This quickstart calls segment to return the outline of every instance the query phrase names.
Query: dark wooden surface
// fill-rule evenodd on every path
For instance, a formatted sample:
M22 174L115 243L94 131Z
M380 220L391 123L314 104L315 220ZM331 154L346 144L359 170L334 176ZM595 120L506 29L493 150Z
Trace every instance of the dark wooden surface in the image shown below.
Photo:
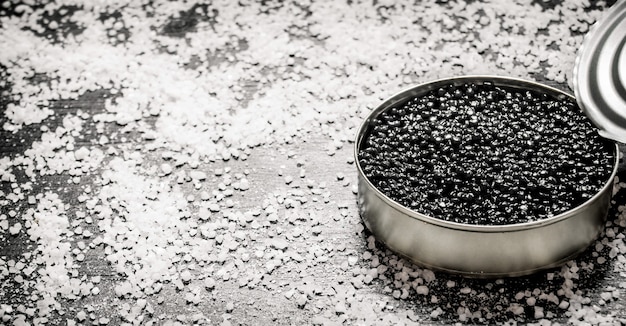
M354 165L352 136L365 113L378 103L370 98L366 105L353 98L340 98L347 107L338 112L336 119L310 120L301 134L241 150L239 159L200 158L197 168L188 163L178 166L162 157L177 147L169 143L153 150L154 142L142 131L156 126L159 115L145 115L129 128L114 122L99 122L93 117L106 112L105 101L126 96L103 89L83 90L78 96L50 101L51 116L40 122L15 129L7 115L0 116L0 158L12 161L15 180L1 181L1 214L11 228L18 222L23 228L15 234L7 229L0 230L0 319L2 324L18 324L22 317L29 323L66 324L69 320L84 324L150 323L280 325L324 324L428 324L526 322L574 322L626 324L623 300L626 270L623 251L613 256L610 244L620 242L626 234L620 207L626 202L624 190L615 194L608 220L609 234L603 233L592 247L564 267L525 277L495 280L474 280L425 270L387 250L364 229L356 207L356 169ZM149 265L135 249L150 247L145 243L135 245L119 233L121 248L99 238L112 236L95 223L88 223L80 212L98 215L89 202L108 186L124 184L123 176L110 184L103 182L115 159L126 162L140 156L141 165L124 165L122 171L143 181L152 180L161 186L180 186L180 190L164 190L163 203L181 193L188 202L189 217L167 213L167 206L155 206L154 219L172 225L157 228L150 236L171 238L152 248L166 248L168 270L165 278L150 276L143 280L161 284L158 294L139 286L143 281L134 279L132 273L121 273L112 262L114 254L126 252L129 260L122 270L133 271L132 264ZM75 180L68 171L27 177L24 165L14 163L71 116L81 117L83 129L68 136L76 148L101 149L106 157ZM80 250L61 252L72 263L58 270L69 284L47 283L38 271L51 263L51 240L33 239L34 228L28 228L29 212L44 200L38 197L31 203L27 196L57 196L64 204L67 221L93 233L89 237L73 232L62 235L60 242ZM190 3L173 6L180 15L162 16L161 25L152 28L159 37L179 40L197 33L197 24L208 24L220 35L228 35L228 28L244 28L219 19L231 15L217 4L197 5ZM88 22L62 20L63 15L80 17L82 6L53 6L50 13L41 12L42 5L36 5L34 17L61 21L61 29L42 28L20 42L47 42L60 45L73 34L80 35ZM260 15L277 15L293 22L304 21L288 37L313 38L311 48L322 47L309 30L316 24L304 2L261 2ZM208 192L220 209L207 220L226 226L217 232L222 241L200 234L188 238L189 232L206 222L200 218L201 190ZM12 86L21 68L13 62L1 62L0 107L4 112L20 93ZM210 50L207 59L186 64L189 70L224 63L232 52L263 56L269 53L246 53L246 39L230 47ZM379 100L414 82L468 72L468 68L442 65L453 70L411 75L406 82L388 82L399 87L375 94ZM567 84L550 79L544 67L538 70L521 68L512 73L571 92ZM253 79L238 82L248 96L240 98L241 108L232 108L234 116L268 86ZM121 219L121 225L142 229L151 220L139 221L111 201L101 203ZM16 3L3 9L1 30L9 31L13 23L27 31ZM199 191L191 181L178 182L173 175L183 170L207 172ZM214 171L226 169L235 183L240 176L248 180L249 189L242 191L228 185L220 189L224 176ZM558 12L562 1L535 1L527 5L549 10L556 8L554 25L565 20ZM129 6L88 9L106 18L131 13ZM580 11L582 20L593 21L608 6L603 2ZM366 88L375 83L347 73L341 75L341 83L352 83ZM139 198L145 197L146 184L128 185L108 189L139 193ZM49 74L36 72L31 78L34 86L54 78ZM268 201L275 201L277 220L263 212ZM445 0L428 6L437 9L443 17L449 9ZM174 167L172 176L159 175L159 169L164 162ZM346 41L362 26L344 26ZM364 275L376 268L379 276L364 284ZM255 33L277 33L271 29L254 29L254 19L247 19ZM493 61L494 66L475 70L505 74ZM132 195L108 194L132 205ZM219 202L215 197L229 188L234 194ZM254 72L275 72L277 67L268 65L266 70L251 65ZM52 311L46 312L42 299L50 295ZM24 198L12 199L15 188L24 189ZM123 27L118 32L132 41L133 34ZM297 56L318 55L324 52L304 50ZM131 293L119 294L125 283L133 286ZM349 13L356 5L347 3L338 6ZM277 124L272 137L289 128ZM290 107L280 101L287 97L278 97L277 110ZM110 43L124 48L124 39L113 39ZM378 19L385 20L386 6L381 6ZM109 138L107 145L97 144L102 134ZM327 106L327 94L314 94ZM183 282L185 269L191 273L190 282ZM207 288L205 278L215 279L215 285ZM535 305L543 308L544 316L536 315ZM581 33L566 32L579 42ZM209 257L186 256L205 251ZM325 73L318 83L332 82ZM531 306L526 298L537 297L537 303ZM494 55L489 50L479 53L486 58ZM25 267L16 270L13 262L22 262ZM361 48L357 54L367 56L368 48ZM623 167L619 170L620 181L626 177ZM427 284L427 296L418 286ZM331 52L322 60L334 60ZM417 22L428 17L410 17ZM288 14L303 13L296 19ZM261 224L253 228L251 219ZM402 296L402 285L409 291Z

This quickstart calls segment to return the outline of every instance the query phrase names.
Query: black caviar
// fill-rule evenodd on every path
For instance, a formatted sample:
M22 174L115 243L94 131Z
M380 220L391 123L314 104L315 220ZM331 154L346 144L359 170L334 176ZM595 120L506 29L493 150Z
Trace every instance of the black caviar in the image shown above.
M447 85L386 109L371 121L358 153L359 162L365 175L382 193L412 210L443 220L467 224L490 225L516 224L548 218L573 208L585 202L602 188L612 173L614 161L614 145L600 136L575 103L569 97L558 98L541 92L486 84Z

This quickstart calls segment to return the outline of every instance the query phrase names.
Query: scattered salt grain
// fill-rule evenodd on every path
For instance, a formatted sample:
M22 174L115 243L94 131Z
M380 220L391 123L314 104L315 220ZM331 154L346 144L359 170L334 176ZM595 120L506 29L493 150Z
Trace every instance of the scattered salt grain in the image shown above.
M306 296L307 295L298 295L296 299L296 303L298 307L302 308L307 304L308 300Z
M185 283L189 283L192 279L192 275L190 271L189 270L185 270L180 274L181 280Z
M87 318L87 313L86 315L85 311L82 310L80 311L76 314L76 319L77 317L78 321L82 322L86 320Z
M345 313L347 309L345 304L342 300L335 305L335 313L338 314L343 314Z
M284 250L288 248L289 245L287 241L283 239L273 239L272 243L271 241L271 246L276 249L280 250Z
M11 235L15 235L19 234L22 228L22 227L21 223L15 223L13 226L9 227L9 232Z
M420 295L428 295L429 291L430 291L428 287L424 285L419 285L421 286L416 287L416 293Z
M75 159L79 161L82 161L88 158L90 153L89 149L85 147L81 147L81 148L74 152Z
M189 175L193 181L194 180L201 181L206 179L206 173L201 171L191 171L190 170Z
M169 164L165 163L162 163L160 167L161 171L164 175L168 175L172 173L172 168Z

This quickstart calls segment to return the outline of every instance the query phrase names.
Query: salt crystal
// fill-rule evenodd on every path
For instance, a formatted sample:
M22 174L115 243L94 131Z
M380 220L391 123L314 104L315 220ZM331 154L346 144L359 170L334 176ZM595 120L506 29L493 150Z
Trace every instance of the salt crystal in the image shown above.
M189 270L184 270L180 275L181 280L185 283L189 283L192 279L192 275Z
M417 286L416 289L415 288L417 294L422 295L428 295L429 291L429 289L428 287L424 285L419 285L421 286Z
M613 297L611 292L602 292L600 295L600 296L603 300L608 302L608 301L612 300L612 296Z
M599 252L603 250L602 249L604 248L604 246L601 242L597 242L595 246L595 251Z
M430 317L433 319L437 319L439 316L443 314L443 310L439 307L438 307L430 313Z
M267 274L271 274L276 268L280 263L280 261L276 260L271 260L265 263L265 269Z
M275 239L271 242L271 246L276 249L281 250L285 250L288 246L288 242L283 239Z
M205 180L207 176L205 172L199 171L190 171L189 174L192 180L196 180L200 181Z
M9 227L9 232L11 235L15 235L19 234L19 233L22 228L22 227L21 223L17 222L19 223L15 223L13 226Z
M168 175L172 173L172 168L169 164L165 163L162 163L160 167L161 171L164 175Z
M436 277L433 271L426 269L424 271L423 269L422 277L428 284L436 279Z
M211 212L219 212L221 210L218 204L212 203L214 204L210 204L209 207L208 207Z
M336 314L342 314L346 313L347 309L347 308L344 302L343 301L339 301L335 306L334 309Z
M81 161L82 161L88 158L90 154L90 150L85 147L81 147L81 148L75 151L74 154L76 160Z
M541 319L545 317L543 308L535 306L534 309L534 318L537 319Z
M204 285L207 290L211 290L215 288L216 283L214 279L209 277L204 280Z
M520 305L516 304L513 304L509 309L514 315L520 315L524 313L524 307Z
M616 233L614 229L612 228L607 228L606 231L606 236L610 238L614 238L616 237Z
M296 303L298 307L303 308L306 304L308 300L306 296L305 295L301 295L296 298Z

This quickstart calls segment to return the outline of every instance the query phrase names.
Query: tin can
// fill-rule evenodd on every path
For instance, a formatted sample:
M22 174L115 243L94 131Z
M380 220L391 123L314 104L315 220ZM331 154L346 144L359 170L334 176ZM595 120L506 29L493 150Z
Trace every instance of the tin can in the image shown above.
M612 196L613 181L618 165L618 145L614 145L613 154L615 158L611 175L603 184L601 189L584 203L552 217L526 223L498 225L472 225L446 221L411 210L388 197L369 181L362 168L358 155L371 124L381 113L393 106L424 95L445 85L481 84L488 83L492 85L544 93L555 98L574 99L571 95L546 85L514 78L491 76L464 76L439 80L412 87L392 96L371 112L359 129L356 138L354 155L358 172L358 203L360 214L365 224L377 239L396 252L425 267L473 277L491 277L518 276L557 266L572 258L589 246L603 229Z

